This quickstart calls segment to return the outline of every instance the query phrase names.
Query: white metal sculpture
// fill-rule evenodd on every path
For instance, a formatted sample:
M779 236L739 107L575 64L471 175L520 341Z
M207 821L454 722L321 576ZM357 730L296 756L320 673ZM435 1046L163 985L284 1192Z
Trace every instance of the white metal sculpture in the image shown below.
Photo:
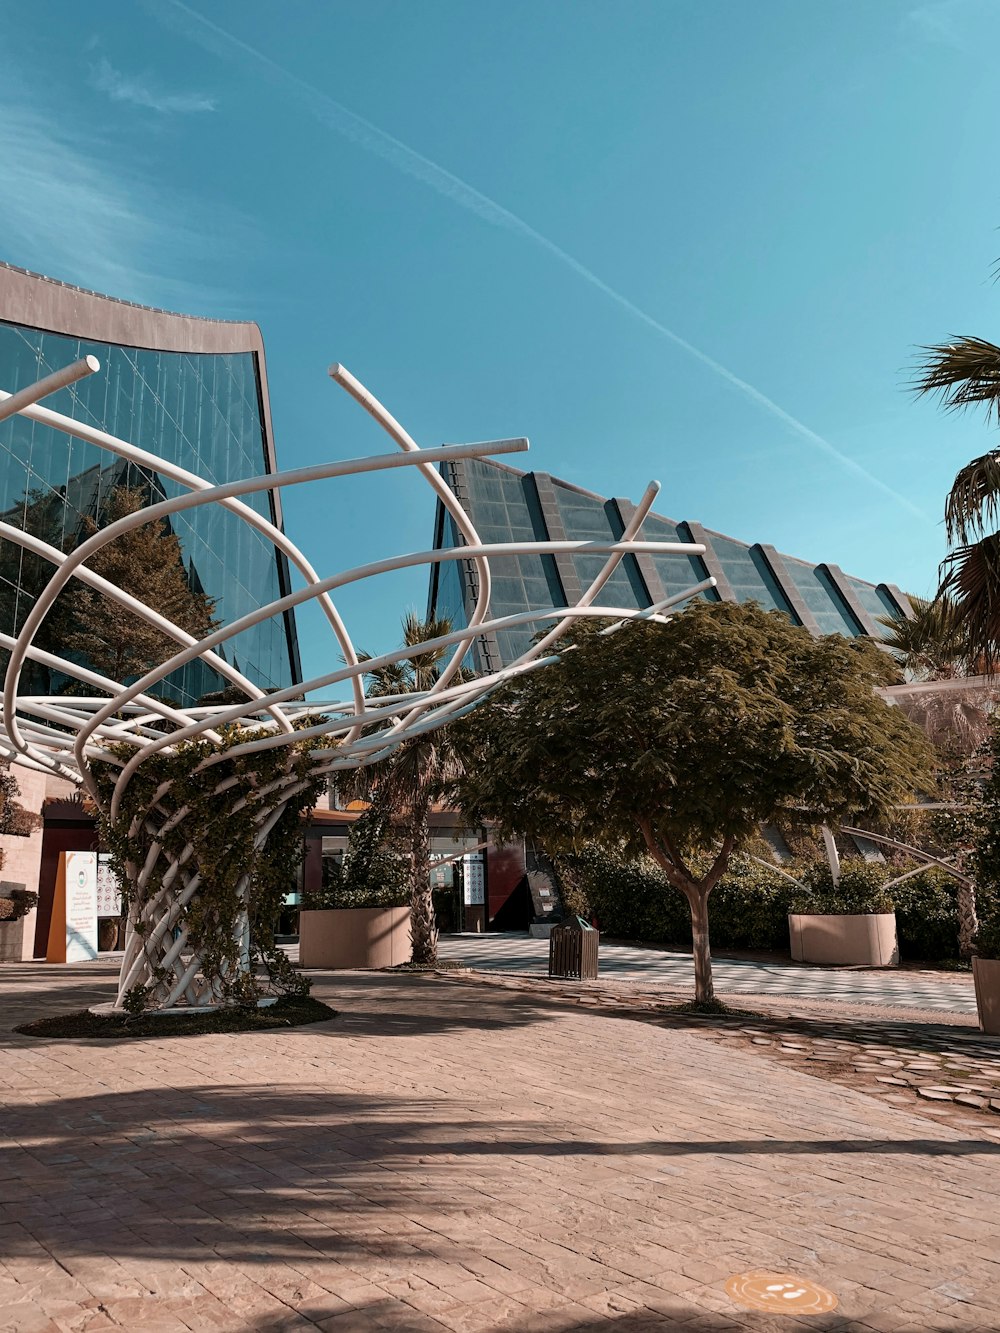
M697 544L641 541L637 535L660 487L651 483L619 541L482 542L469 516L435 468L441 461L517 452L529 447L524 439L422 450L393 417L344 367L335 364L329 373L386 431L399 451L272 474L217 486L158 455L39 405L44 396L101 369L92 356L11 395L0 391L0 420L17 413L166 477L181 486L180 496L149 505L103 528L68 555L15 526L0 522L0 537L52 563L53 573L16 638L0 633L0 646L10 652L3 690L0 753L14 763L60 775L86 790L112 820L118 816L125 792L145 761L194 737L218 743L231 724L253 727L253 736L225 752L228 758L312 740L310 760L313 775L368 764L389 754L409 737L431 730L475 706L500 682L559 661L549 650L577 618L598 617L609 621L608 633L628 619L655 618L715 583L709 578L646 610L598 605L599 594L626 552L696 555L705 549ZM97 551L131 528L206 504L222 505L268 539L301 577L303 587L197 640L162 615L93 572L87 565ZM414 466L452 517L464 546L393 556L322 579L293 541L241 499L256 492L398 467ZM166 852L157 839L190 812L159 809L156 798L141 817L145 857L128 868L134 886L116 1007L137 987L143 987L147 1005L161 1009L217 1007L224 1000L226 978L214 975L188 937L185 920L193 901L212 893L192 861L190 840L179 854ZM478 594L467 625L432 641L361 661L331 594L349 584L402 568L455 559L473 561L478 574ZM34 645L37 633L60 591L75 578L136 614L178 644L175 653L133 683L112 680ZM315 599L329 622L341 666L303 683L267 694L217 650L240 631ZM514 556L558 552L605 553L606 564L576 605L490 618L491 562ZM553 626L514 662L489 677L464 680L459 667L479 635L534 623ZM246 696L240 704L186 707L167 703L155 692L167 676L197 658ZM450 651L434 685L422 693L367 699L364 688L365 674L420 652ZM262 848L286 804L303 788L301 776L289 772L265 796L255 791L255 848ZM35 696L18 693L24 664L36 660L95 692ZM241 968L249 967L249 920L245 909L235 926ZM110 799L98 789L93 766L115 764L118 773ZM341 686L347 697L302 703L303 695ZM232 792L234 811L246 800L238 785ZM143 886L159 881L156 892L143 896ZM123 744L135 752L123 759Z

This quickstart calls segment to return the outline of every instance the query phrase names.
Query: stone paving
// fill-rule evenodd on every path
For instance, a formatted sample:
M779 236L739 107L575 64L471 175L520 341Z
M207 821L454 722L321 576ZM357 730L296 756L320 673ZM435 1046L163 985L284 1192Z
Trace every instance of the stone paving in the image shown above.
M130 1042L45 1041L11 1034L15 1022L109 995L113 969L100 963L71 969L13 965L0 970L0 1329L5 1333L64 1333L121 1327L152 1333L192 1330L553 1330L685 1329L693 1333L800 1330L995 1332L1000 1325L1000 1145L976 1122L954 1127L793 1067L746 1038L731 1042L684 1026L473 979L375 974L319 974L314 992L340 1010L330 1023L273 1034L170 1037ZM730 1275L760 1269L796 1274L830 1289L840 1301L836 1312L807 1318L754 1314L725 1294Z
M972 979L968 973L950 973L925 970L810 967L788 961L717 957L712 960L718 989L731 996L764 995L898 1006L920 1010L975 1014L976 1008ZM524 933L441 936L441 957L457 961L479 970L545 975L548 963L548 940L528 938ZM693 982L691 953L600 941L600 968L602 976L690 990Z
M662 990L608 981L582 983L474 972L460 974L490 986L531 993L568 1003L699 1032L707 1038L732 1045L766 1048L768 1056L822 1078L830 1079L960 1128L974 1121L981 1132L1000 1141L1000 1039L982 1034L978 1027L958 1019L949 1025L926 1021L928 1016L900 1010L907 1017L882 1018L891 1007L873 1013L865 1007L827 1002L822 1008L812 1000L809 1012L789 1011L789 1006L773 999L762 1011L760 998L753 999L754 1011L735 1009L732 1015L705 1017L675 1012L691 995L678 991L665 996Z

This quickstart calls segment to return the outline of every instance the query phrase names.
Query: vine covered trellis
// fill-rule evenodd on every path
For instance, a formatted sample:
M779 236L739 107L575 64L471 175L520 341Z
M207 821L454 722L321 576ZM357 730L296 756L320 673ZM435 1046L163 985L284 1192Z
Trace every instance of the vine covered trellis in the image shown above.
M125 950L114 1009L184 1009L256 1002L263 989L302 984L273 942L272 923L293 875L300 847L300 819L335 772L386 758L404 741L466 713L502 680L558 662L557 641L573 622L586 616L604 619L606 634L627 618L655 619L715 583L709 578L645 610L600 605L600 592L626 553L692 556L705 550L695 543L643 541L639 532L660 487L651 482L619 540L483 543L466 511L435 469L443 461L527 450L526 439L422 450L385 408L341 365L331 367L331 376L379 423L396 446L394 451L215 485L165 458L40 404L47 395L101 369L92 355L11 394L0 390L0 421L15 414L92 445L173 484L174 497L129 506L67 553L14 525L0 521L0 538L53 568L17 637L0 633L0 648L9 654L3 689L0 758L72 780L98 805L103 833L120 876L128 908ZM298 575L303 586L229 623L206 620L195 634L95 570L110 543L204 505L221 505L270 542ZM396 555L322 578L286 534L244 499L263 492L398 467L415 468L450 515L461 542L453 548ZM416 651L446 655L438 677L423 691L365 697L364 677L414 654L413 645L370 659L359 655L332 596L338 588L391 571L451 560L471 561L477 593L466 625L425 641ZM39 645L38 638L63 589L80 585L175 647L135 680L121 682ZM308 681L267 693L226 656L227 642L255 625L316 601L333 635L338 666ZM604 554L603 567L576 604L490 617L492 566L498 559L559 552ZM494 675L469 679L460 666L479 636L535 622L545 630L521 656ZM169 699L171 673L199 660L226 682L220 702L191 707ZM29 665L70 678L71 691L57 694L22 693ZM305 703L309 695L338 688L344 695Z

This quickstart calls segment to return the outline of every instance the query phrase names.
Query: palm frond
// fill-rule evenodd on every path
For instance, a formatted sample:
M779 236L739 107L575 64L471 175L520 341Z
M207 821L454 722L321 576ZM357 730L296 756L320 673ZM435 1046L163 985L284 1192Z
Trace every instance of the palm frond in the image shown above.
M973 537L984 533L989 525L995 525L1000 507L1000 450L994 450L973 460L959 471L946 501L945 522L949 542L959 541L966 544Z
M1000 421L1000 348L985 340L973 337L959 337L950 343L924 347L917 378L912 387L918 394L939 393L946 409L961 409L979 403L985 403L989 413L996 413Z
M905 666L918 676L934 679L939 679L966 674L968 647L965 628L954 602L948 594L940 594L932 600L917 597L911 594L909 598L914 614L912 620L889 616L878 617L878 623L890 631L883 642L901 657Z
M964 544L949 555L942 565L941 594L952 599L966 638L968 655L986 671L993 671L1000 660L1000 534L993 533L975 542Z
M421 619L412 609L405 616L403 622L403 644L408 647L418 647L437 638L446 636L452 629L452 621L448 618ZM421 690L429 688L437 678L437 667L450 650L445 648L439 648L431 651L416 653L407 660L413 681L412 688Z

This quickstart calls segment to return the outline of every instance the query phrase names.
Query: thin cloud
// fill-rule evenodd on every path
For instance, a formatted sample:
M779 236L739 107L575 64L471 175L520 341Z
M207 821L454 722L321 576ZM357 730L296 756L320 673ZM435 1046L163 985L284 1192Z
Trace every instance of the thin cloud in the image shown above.
M905 22L930 44L947 47L967 55L973 55L981 48L983 20L996 15L993 0L925 0L906 13Z
M108 96L112 101L134 105L167 114L185 114L211 112L217 107L215 99L198 92L172 92L159 89L146 78L140 76L128 75L116 69L103 55L97 65L90 67L90 85Z
M183 200L164 194L155 184L123 171L120 164L103 163L91 136L79 131L77 117L48 115L34 98L8 84L0 97L0 140L5 146L0 158L0 232L5 260L117 296L146 303L202 310L207 299L228 305L230 298L189 280L169 277L169 269L182 273L190 268L191 256L204 257L206 236L192 230ZM219 249L234 234L250 239L248 224L238 216L224 217L213 209L213 223L224 230Z
M631 301L557 244L519 217L451 172L276 63L260 51L190 8L183 0L168 0L168 4L148 5L151 13L206 49L223 58L242 56L307 108L319 122L488 224L519 236L536 245L650 329L692 357L814 449L871 486L920 519L931 521L917 506L745 380Z

